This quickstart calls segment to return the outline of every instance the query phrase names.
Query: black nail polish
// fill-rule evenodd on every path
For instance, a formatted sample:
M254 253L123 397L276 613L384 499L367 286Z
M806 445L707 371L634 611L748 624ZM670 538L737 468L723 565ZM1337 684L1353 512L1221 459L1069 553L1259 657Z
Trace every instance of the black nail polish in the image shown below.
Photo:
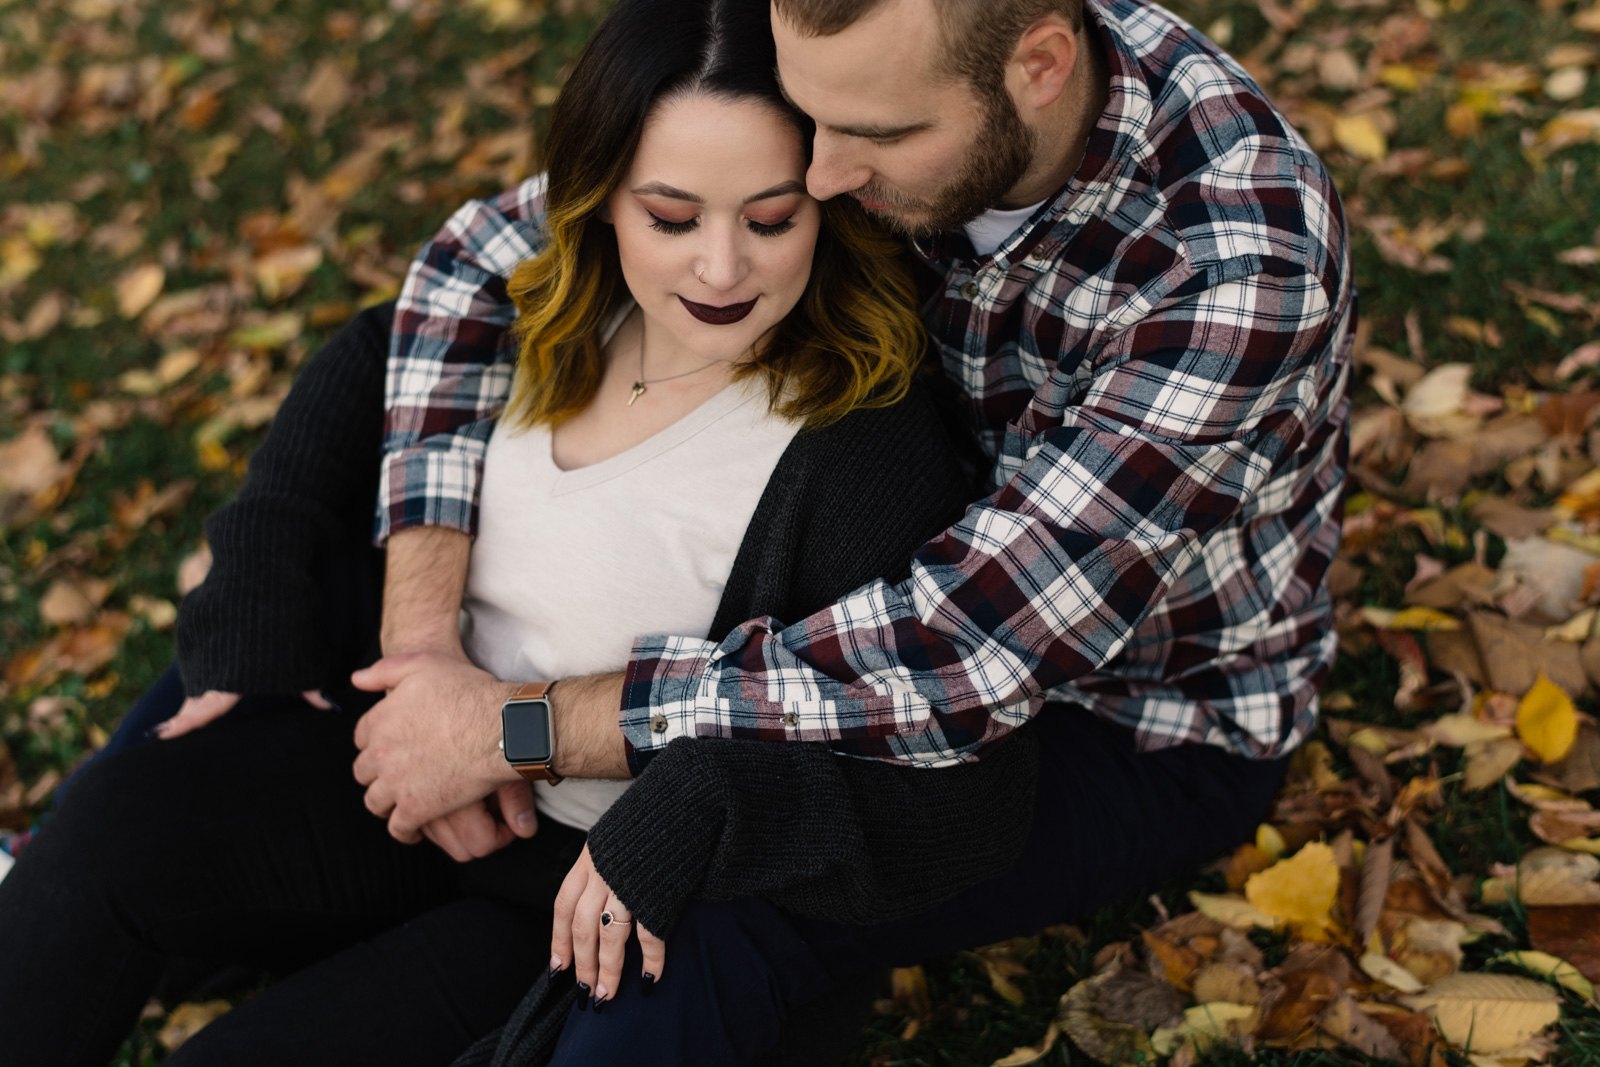
M646 971L642 976L641 985L641 998L648 998L653 990L656 979L654 975Z
M562 968L558 966L551 966L549 970L549 978L553 980L560 972Z
M592 1002L592 1006L593 1012L597 1015L601 1013L607 1001L595 997Z
M592 1000L591 989L586 983L579 981L576 983L579 994L579 998L577 1006L580 1011L588 1011Z
M162 736L162 727L158 725L149 729L144 732L143 737L146 740L157 739Z

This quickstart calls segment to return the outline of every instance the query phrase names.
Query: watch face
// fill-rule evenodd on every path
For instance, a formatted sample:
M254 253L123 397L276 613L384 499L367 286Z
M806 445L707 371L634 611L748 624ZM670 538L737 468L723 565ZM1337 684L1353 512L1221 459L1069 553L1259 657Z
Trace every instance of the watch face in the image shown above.
M502 710L504 753L508 762L514 764L547 763L552 757L548 702L542 700L507 703Z

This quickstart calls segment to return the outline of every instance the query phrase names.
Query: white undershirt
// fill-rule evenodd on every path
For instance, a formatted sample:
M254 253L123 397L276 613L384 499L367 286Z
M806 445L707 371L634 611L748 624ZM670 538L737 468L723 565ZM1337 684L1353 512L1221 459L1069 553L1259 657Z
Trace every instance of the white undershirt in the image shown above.
M1044 204L1043 200L1033 205L1015 210L990 209L963 226L965 231L979 257L991 255Z
M501 680L561 679L623 670L637 635L656 633L707 635L750 519L780 457L800 425L769 413L765 386L749 382L730 385L660 433L610 459L565 472L552 459L550 431L544 427L517 433L499 422L488 444L483 474L479 530L472 547L464 606L463 641L470 659ZM586 831L626 788L628 782L567 779L557 786L536 782L535 797L540 814Z

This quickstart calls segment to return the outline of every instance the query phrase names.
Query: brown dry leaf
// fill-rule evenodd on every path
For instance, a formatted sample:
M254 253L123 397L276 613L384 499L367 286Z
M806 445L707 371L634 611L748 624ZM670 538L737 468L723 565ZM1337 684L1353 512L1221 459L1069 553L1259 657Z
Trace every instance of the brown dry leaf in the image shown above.
M1522 1045L1560 1017L1560 997L1544 983L1505 974L1463 973L1445 977L1424 993L1399 999L1409 1007L1432 1015L1445 1038L1454 1046L1476 1052L1493 1052Z
M1589 722L1581 722L1579 728L1577 738L1572 748L1562 760L1545 766L1533 774L1535 780L1570 793L1579 793L1600 787L1600 728ZM1600 637L1593 642L1600 650Z
M1436 577L1408 589L1404 598L1406 604L1449 611L1465 602L1482 603L1486 597L1486 592L1495 578L1495 572L1479 564L1470 562L1452 568Z
M1323 930L1332 923L1331 911L1339 889L1340 875L1331 848L1320 842L1311 842L1302 847L1294 856L1281 860L1271 868L1251 876L1246 882L1245 893L1247 900L1262 912L1295 925L1305 932Z
M1060 1032L1060 1027L1056 1022L1052 1021L1040 1041L1030 1046L1021 1046L1016 1048L1009 1054L994 1061L990 1067L1024 1067L1041 1059L1053 1049Z
M123 318L136 318L151 305L160 294L165 282L165 272L160 264L147 262L129 269L119 276L115 283L118 311Z
M1518 864L1512 877L1504 886L1504 890L1515 895L1525 906L1534 907L1600 903L1600 885L1593 880L1600 874L1600 860L1591 855L1546 846L1531 850Z
M1368 952L1361 957L1358 963L1362 971L1375 980L1381 982L1402 993L1414 993L1422 991L1426 985L1398 962L1375 952Z
M10 493L30 495L46 491L65 475L68 466L60 460L49 433L43 425L35 423L14 438L0 444L0 496ZM4 520L4 509L0 507L0 520Z
M1148 930L1141 933L1141 939L1152 960L1160 966L1167 982L1179 989L1189 989L1191 979L1201 963L1199 955L1186 946L1178 945L1171 939Z
M1566 756L1573 746L1577 735L1576 711L1569 697L1541 671L1535 683L1522 698L1517 711L1517 733L1529 749L1544 763L1554 763Z
M1499 496L1486 496L1472 505L1471 512L1473 518L1491 532L1509 540L1532 537L1541 533L1557 520L1551 511L1540 509L1529 509Z
M59 578L55 579L39 601L40 620L51 626L82 626L91 622L100 606L112 591L111 583L102 579L79 579Z
M1365 1013L1348 993L1341 992L1328 1007L1319 1021L1321 1028L1342 1042L1370 1056L1387 1059L1399 1059L1402 1053L1400 1044L1382 1024Z
M1160 1016L1139 1017L1137 1024L1118 1022L1103 1015L1096 1005L1107 985L1116 978L1116 974L1106 973L1078 982L1061 999L1055 1016L1061 1027L1079 1048L1102 1063L1117 1065L1147 1062L1152 1054L1148 1033L1151 1026L1181 1020L1182 1003L1181 998Z
M1463 922L1450 919L1433 919L1411 916L1397 924L1391 935L1393 959L1425 986L1459 970L1463 961L1462 942L1467 935L1467 927Z
M1393 866L1394 839L1390 837L1368 845L1362 861L1357 908L1354 916L1352 933L1357 944L1366 945L1376 927L1387 893Z
M1468 758L1463 777L1464 788L1469 792L1475 792L1496 784L1522 760L1525 754L1523 743L1514 737L1492 742Z
M1177 1025L1188 1002L1185 997L1162 979L1152 974L1144 967L1131 964L1118 970L1100 975L1102 980L1095 988L1093 1003L1096 1012L1108 1021L1139 1027L1145 1032L1163 1025Z
M1281 985L1270 986L1263 1000L1261 1021L1255 1033L1259 1040L1275 1044L1292 1042L1312 1027L1327 1007L1340 993L1340 983L1328 975L1317 971L1305 970L1282 975Z
M230 1010L231 1006L226 1000L215 1000L202 1003L190 1002L181 1004L173 1010L157 1036L161 1043L169 1052L174 1051L207 1025Z
M1402 824L1405 850L1412 863L1428 885L1438 892L1445 892L1450 886L1453 879L1452 873L1421 824L1415 817L1407 817Z
M329 117L345 108L353 94L351 80L343 65L336 59L330 57L320 61L300 91L299 100L311 117L311 132L319 135Z
M1395 708L1402 711L1412 711L1418 706L1418 696L1427 686L1427 670L1426 659L1416 638L1408 633L1380 628L1376 635L1380 645L1399 662L1401 679L1394 701Z
M1252 842L1240 846L1231 854L1225 874L1226 883L1230 891L1239 893L1250 875L1266 869L1275 861Z
M1583 838L1600 828L1600 812L1551 812L1539 811L1530 816L1529 824L1536 837L1550 844L1559 845L1577 838Z
M1217 1001L1251 1005L1259 1004L1261 997L1260 986L1247 968L1225 963L1213 962L1205 965L1194 975L1191 984L1191 991L1195 1000L1201 1003Z
M1530 909L1527 914L1528 939L1534 948L1571 963L1578 971L1593 981L1600 981L1600 906L1555 906Z
M1491 689L1519 696L1533 687L1541 671L1560 688L1571 695L1582 695L1588 684L1577 648L1565 643L1544 641L1542 628L1518 622L1485 612L1472 612L1468 619Z
M1468 714L1452 713L1419 727L1419 732L1446 746L1456 747L1491 742L1510 737L1512 732L1509 727L1484 721Z

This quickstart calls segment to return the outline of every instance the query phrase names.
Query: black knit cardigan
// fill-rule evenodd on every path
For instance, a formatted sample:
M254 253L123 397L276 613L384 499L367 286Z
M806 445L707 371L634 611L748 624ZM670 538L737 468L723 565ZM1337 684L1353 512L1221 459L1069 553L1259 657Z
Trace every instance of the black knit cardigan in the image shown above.
M1004 870L1021 850L1031 813L1038 758L1030 731L1022 730L980 762L933 770L835 756L818 743L678 739L649 760L633 785L590 831L589 848L598 871L646 927L665 937L688 900L760 895L800 915L847 923L875 923L914 914ZM381 555L368 546L380 455L384 370L393 307L365 311L307 364L254 457L239 497L206 522L215 563L209 576L182 604L178 628L180 665L187 692L292 693L320 687L359 709L362 695L348 686L347 672L374 656ZM779 461L741 544L710 633L719 638L743 620L765 615L796 621L875 578L902 580L914 550L955 520L975 495L970 454L954 444L951 422L921 385L893 407L856 411L829 426L800 431Z

